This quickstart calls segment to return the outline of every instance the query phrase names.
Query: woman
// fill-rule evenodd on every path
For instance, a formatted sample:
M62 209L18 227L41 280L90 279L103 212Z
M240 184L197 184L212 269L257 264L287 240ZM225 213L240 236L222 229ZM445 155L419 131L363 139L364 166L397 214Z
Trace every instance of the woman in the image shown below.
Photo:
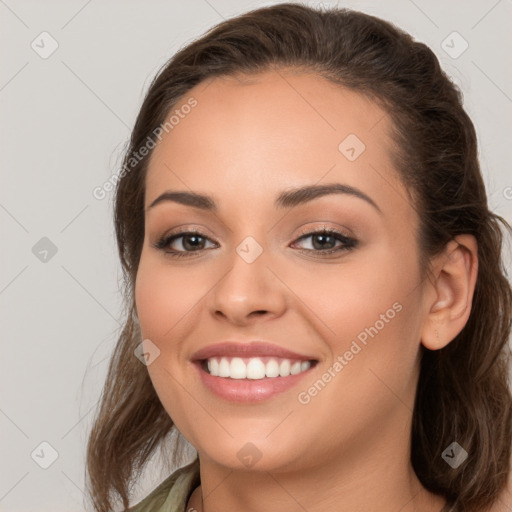
M131 487L156 448L170 446L170 434L178 432L196 449L198 457L163 481L134 511L307 510L461 511L486 510L506 502L511 450L512 398L507 383L508 345L512 312L511 290L502 268L500 224L511 227L489 210L478 162L475 129L463 108L460 93L442 71L432 51L391 24L362 13L345 10L320 11L294 4L279 4L227 20L176 54L156 76L140 109L116 190L115 223L119 252L125 275L127 312L124 327L110 365L101 405L88 444L90 491L96 512L111 510L116 496L129 508Z

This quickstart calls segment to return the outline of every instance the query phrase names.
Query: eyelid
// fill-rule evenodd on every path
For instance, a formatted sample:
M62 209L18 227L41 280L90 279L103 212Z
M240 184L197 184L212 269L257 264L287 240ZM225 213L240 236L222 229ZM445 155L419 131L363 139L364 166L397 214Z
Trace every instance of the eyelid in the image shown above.
M341 255L342 252L353 249L359 245L359 240L353 236L345 234L339 229L323 225L322 227L312 227L308 229L304 229L302 233L294 239L293 245L302 240L324 233L335 238L337 242L342 243L339 246L331 249L318 250L310 249L299 249L299 252L306 254L316 254L326 257L330 255Z
M175 227L170 230L165 232L161 235L158 236L159 239L164 238L168 238L174 235L182 235L191 232L202 236L210 239L214 238L207 228L196 224L182 224Z
M301 227L299 232L298 237L305 235L308 235L324 231L334 233L342 236L348 239L355 239L355 236L338 228L335 228L331 226L327 226L325 223L320 226L312 226L305 228Z
M157 238L157 240L150 245L155 248L171 254L181 253L185 254L187 253L192 254L195 252L201 252L199 251L174 251L176 250L169 251L165 249L170 243L172 239L179 239L184 237L187 235L196 235L218 246L218 243L213 240L211 236L196 228L188 228L184 226L180 226L179 228L175 228L169 232L167 232Z

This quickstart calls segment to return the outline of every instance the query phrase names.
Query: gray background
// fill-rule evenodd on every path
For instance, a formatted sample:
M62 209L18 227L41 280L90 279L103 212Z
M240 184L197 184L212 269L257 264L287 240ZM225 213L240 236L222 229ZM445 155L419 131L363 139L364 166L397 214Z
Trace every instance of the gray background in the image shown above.
M87 434L106 371L108 358L118 336L121 305L118 284L121 275L114 243L111 215L112 192L104 200L96 200L91 193L114 173L147 86L158 68L179 48L223 19L270 2L222 0L158 1L42 1L0 0L0 49L1 157L0 216L3 246L0 254L1 386L0 416L1 446L0 511L84 511L84 456ZM391 20L434 49L446 71L464 91L465 105L477 128L482 166L491 208L512 222L511 135L512 131L511 0L452 1L401 0L385 1L341 1L338 5L351 7ZM463 54L453 58L464 42L453 38L451 57L440 45L455 30L470 44ZM157 460L140 485L141 496L161 479ZM45 30L60 46L46 60L30 46L34 40L40 51L49 51L52 42L39 36ZM46 470L39 466L51 463L52 449L41 442L49 443L59 456ZM47 241L39 241L46 236L58 251L53 256ZM505 256L510 269L510 252Z

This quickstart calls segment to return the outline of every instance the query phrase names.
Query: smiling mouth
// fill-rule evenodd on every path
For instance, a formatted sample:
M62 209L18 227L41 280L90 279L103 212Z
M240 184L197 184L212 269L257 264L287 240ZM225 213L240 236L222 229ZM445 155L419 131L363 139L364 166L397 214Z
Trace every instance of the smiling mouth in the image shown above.
M239 379L255 380L270 379L280 377L287 377L305 372L317 364L318 360L302 360L274 357L211 357L211 358L200 360L199 363L203 371L215 377L230 379Z

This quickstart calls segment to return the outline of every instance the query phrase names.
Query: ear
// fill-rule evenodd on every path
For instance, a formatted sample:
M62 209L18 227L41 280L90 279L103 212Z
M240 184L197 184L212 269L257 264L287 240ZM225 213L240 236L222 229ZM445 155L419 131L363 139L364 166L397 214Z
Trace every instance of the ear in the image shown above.
M438 350L444 347L454 339L465 326L469 317L478 271L478 249L476 240L473 235L465 234L456 237L448 243L444 251L433 263L433 270L434 282L429 282L428 291L425 295L427 313L422 328L421 341L426 348L432 350Z

